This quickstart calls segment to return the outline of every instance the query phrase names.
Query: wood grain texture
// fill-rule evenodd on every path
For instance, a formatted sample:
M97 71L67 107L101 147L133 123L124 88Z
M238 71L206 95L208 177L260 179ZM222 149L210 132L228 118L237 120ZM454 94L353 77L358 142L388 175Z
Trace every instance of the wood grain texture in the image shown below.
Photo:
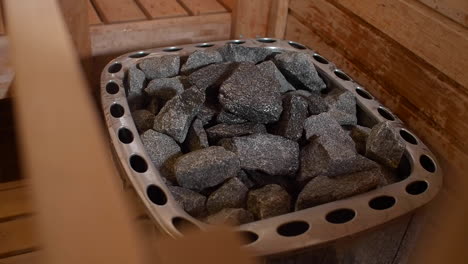
M90 28L91 39L94 55L99 56L107 54L115 55L134 50L156 47L201 42L229 39L230 33L231 17L229 13L175 18L120 24L97 26Z
M97 13L94 7L91 2L91 0L87 0L88 13L88 17L89 25L103 24Z
M269 17L268 25L268 29L267 36L277 38L283 39L285 34L287 19L288 14L289 0L272 0Z
M271 0L257 0L253 1L249 0L238 0L232 12L233 19L232 32L232 38L236 39L239 38L249 38L262 37L266 36L268 28L269 14L270 9L271 5Z
M452 79L465 87L468 87L468 75L465 73L468 68L468 53L463 51L468 50L468 30L465 28L449 20L418 2L414 1L398 0L330 0L340 5L356 15L396 41Z
M462 0L417 0L424 4L460 24L468 28L468 1Z
M185 9L175 0L160 0L156 1L154 0L137 0L140 4L148 13L153 19L173 17L184 16L188 15Z
M180 0L180 3L184 4L191 12L194 15L210 14L215 13L226 12L227 10L219 3L215 0Z
M218 2L222 4L226 8L227 8L228 11L232 11L237 1L238 0L218 0Z
M91 0L94 2L94 6L98 9L105 23L123 22L128 21L133 21L146 20L147 18L143 12L136 3L132 0Z

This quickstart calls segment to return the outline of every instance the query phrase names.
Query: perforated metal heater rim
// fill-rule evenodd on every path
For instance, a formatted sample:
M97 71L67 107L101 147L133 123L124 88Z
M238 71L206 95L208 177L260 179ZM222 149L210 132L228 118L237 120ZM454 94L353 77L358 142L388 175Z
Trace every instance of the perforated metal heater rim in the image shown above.
M143 202L153 221L161 231L175 237L182 235L178 229L181 223L190 223L204 230L207 225L188 215L175 201L145 151L133 121L127 102L123 81L126 70L143 59L170 54L185 56L197 50L218 48L226 43L232 43L252 47L265 47L279 51L298 51L313 54L315 59L314 64L321 75L329 85L345 88L356 95L358 105L365 113L379 122L388 120L394 128L400 131L406 145L405 154L411 166L411 174L402 181L359 195L291 213L238 226L237 230L245 235L250 241L244 246L257 256L281 254L319 245L358 233L389 221L407 213L429 202L438 192L442 183L442 172L434 155L414 133L404 127L403 122L375 99L369 92L331 62L300 43L269 38L260 38L211 42L152 49L125 54L111 61L104 69L101 76L101 91L102 107L115 153L126 176Z

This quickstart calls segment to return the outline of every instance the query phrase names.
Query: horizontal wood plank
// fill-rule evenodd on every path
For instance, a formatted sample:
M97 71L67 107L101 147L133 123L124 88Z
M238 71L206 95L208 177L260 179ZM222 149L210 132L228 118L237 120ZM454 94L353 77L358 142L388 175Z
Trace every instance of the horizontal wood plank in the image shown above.
M468 1L464 0L417 0L431 8L460 24L468 28Z
M130 23L98 26L92 26L90 30L93 53L96 57L107 54L117 54L127 52L134 50L156 47L218 40L229 39L230 34L231 18L230 14L226 13L224 14L217 14L197 16L163 19Z
M147 18L143 12L136 3L132 0L93 0L95 6L99 11L105 23L124 22L129 21L133 21L146 20Z
M185 9L175 0L137 0L140 4L153 19L160 18L176 17L180 16L184 16L188 15Z
M90 25L92 25L101 24L102 22L97 13L94 7L91 2L91 0L87 0L88 16L88 20Z
M219 3L215 0L180 0L180 2L184 4L191 12L193 15L212 14L212 13L227 12L227 10Z
M33 209L31 204L30 189L28 186L19 186L21 187L0 190L0 222L20 216L29 215L33 213Z
M35 251L27 253L26 253L5 258L1 259L0 258L0 263L3 264L43 264L44 262L42 259L41 255L41 251Z
M17 219L10 221L4 222L0 222L0 259L16 255L27 252L33 251L39 247L39 243L34 224L33 216L26 217Z

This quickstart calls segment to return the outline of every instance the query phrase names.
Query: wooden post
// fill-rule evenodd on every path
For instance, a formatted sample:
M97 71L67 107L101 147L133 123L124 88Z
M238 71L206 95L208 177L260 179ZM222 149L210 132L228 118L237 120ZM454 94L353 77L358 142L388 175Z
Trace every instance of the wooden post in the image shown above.
M241 38L245 38L264 37L267 35L267 31L270 7L271 5L271 0L237 0L232 11L232 34L231 34L234 39Z
M268 29L267 36L270 37L282 39L284 38L285 34L287 19L288 12L289 0L272 0L269 17L268 24Z

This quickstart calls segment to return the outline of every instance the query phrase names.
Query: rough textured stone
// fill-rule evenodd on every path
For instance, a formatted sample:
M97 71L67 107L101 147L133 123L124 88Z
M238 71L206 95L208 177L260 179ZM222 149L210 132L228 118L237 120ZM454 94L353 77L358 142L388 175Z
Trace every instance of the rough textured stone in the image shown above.
M142 133L149 129L153 128L154 120L155 117L150 111L142 109L144 110L137 110L133 112L132 113L132 117L136 127L139 132Z
M341 143L345 145L349 148L355 149L355 145L353 141L346 131L344 131L337 121L330 115L327 111L326 113L321 113L317 115L314 115L306 119L304 123L304 128L306 135L306 139L311 140L317 137L324 136L330 137L336 141Z
M254 187L255 185L255 184L249 177L245 171L241 170L240 170L237 175L236 177L248 188L250 189Z
M283 111L278 122L275 125L273 129L274 133L292 140L296 141L300 139L302 135L304 127L304 122L308 115L308 103L306 99L298 95L288 94L283 96L282 102L283 107Z
M360 194L375 188L379 183L381 176L378 169L375 170L358 172L347 175L343 175L342 177L331 178L324 176L314 178L306 185L300 193L296 201L295 210L300 210L311 207L330 202L346 198L351 196Z
M382 164L392 168L397 168L404 153L405 147L405 143L396 130L392 128L389 122L383 122L374 126L371 131L367 140L366 145L366 156Z
M242 208L225 208L215 214L208 216L204 221L209 224L221 225L225 225L225 224L229 225L236 226L255 221L253 215L248 211Z
M317 72L313 63L313 58L311 54L300 52L286 52L275 56L274 62L278 68L296 88L298 87L314 92L318 92L326 88L326 84L324 82L320 77Z
M207 125L213 122L215 118L218 113L218 111L214 105L213 106L208 104L207 105L205 101L205 104L201 107L199 113L198 111L197 118L202 122L203 126Z
M218 49L225 61L234 62L248 62L257 63L264 60L269 56L273 54L273 51L269 49L257 47L246 47L241 45L235 44L226 44L226 45Z
M219 52L215 50L197 50L190 55L185 63L181 68L181 72L185 74L191 72L209 64L218 63L223 61L223 58Z
M186 212L193 216L198 216L204 213L205 207L206 197L198 193L188 189L176 186L167 186L176 201Z
M250 191L248 195L247 205L247 209L254 214L256 219L263 219L288 213L290 212L290 207L291 199L288 193L279 185L271 184L272 185L267 185L259 189Z
M174 180L173 169L173 165L175 160L182 154L179 145L170 137L164 134L157 132L153 130L147 130L140 137L144 147L156 169L160 171L162 175L172 181Z
M308 108L310 116L311 115L317 115L321 113L326 112L330 109L329 108L327 104L323 98L318 94L317 93L313 93L303 90L295 90L297 91L288 92L288 94L301 96L302 97L306 99L308 103Z
M159 132L167 134L174 138L177 142L182 143L185 139L190 125L193 119L198 113L205 99L205 94L195 87L193 87L184 91L167 102L155 118L153 129Z
M192 151L209 147L207 135L203 127L201 120L197 119L195 119L189 129L187 137L184 143L189 150Z
M227 62L229 63L223 63L213 64L202 68L196 71L189 75L189 82L193 85L197 86L200 90L205 90L210 87L215 86L219 86L231 73L238 65L237 63L233 63Z
M226 81L224 81L220 88L218 97L220 102L224 109L240 117L250 121L264 124L277 121L282 111L282 107L281 96L279 92L278 82L266 76L252 63L241 63Z
M331 116L341 125L357 125L356 106L356 99L354 95L350 92L346 90L336 88L329 93L325 99L326 103L329 105L330 111Z
M265 125L253 123L249 122L250 123L236 124L219 124L209 128L206 131L208 137L211 142L216 142L221 139L224 138L238 137L241 136L254 134L259 133L267 133Z
M351 137L355 143L356 147L356 151L361 154L364 155L366 150L366 142L370 133L371 129L366 127L357 125L358 126L355 126L351 129L350 134Z
M236 137L225 140L223 146L232 151L238 154L242 169L253 171L257 170L271 175L288 176L292 176L298 170L299 164L299 146L297 142L279 136L267 134L255 134L250 136Z
M295 189L297 184L296 183L294 178L285 176L275 175L269 175L260 171L247 171L247 173L249 177L253 183L255 187L262 187L267 185L274 184L278 185L284 188L285 190L294 192Z
M240 124L248 122L249 121L245 119L237 116L224 110L221 110L218 115L217 114L216 120L218 123L233 124Z
M154 96L165 101L169 100L175 96L182 93L184 90L184 86L179 76L171 78L159 78L151 80L145 89L144 89L147 94L151 96Z
M240 169L240 163L238 157L232 152L228 151L221 147L214 146L191 152L182 156L175 161L175 175L180 186L198 191L215 186L232 177L235 177Z
M295 89L286 79L276 66L272 61L266 61L264 62L257 65L257 66L260 70L264 74L267 76L271 76L271 78L273 78L277 80L280 85L279 88L279 92L281 93L285 93L289 91L294 91Z
M130 67L127 73L127 98L130 109L132 111L140 109L143 104L144 100L143 95L143 88L145 80L145 74L140 70L135 67Z
M301 150L300 157L300 169L297 181L302 184L313 178L320 176L324 176L333 177L360 171L371 169L378 167L376 163L356 153L354 149L340 143L336 141L329 136L321 136L310 143Z
M178 75L180 66L180 60L179 56L175 55L167 55L160 57L154 57L146 59L139 63L139 67L144 73L147 79L164 78L173 77Z
M212 214L217 212L225 208L241 208L245 206L248 189L237 177L233 177L227 181L220 187L209 196L206 203L206 207L209 213Z

